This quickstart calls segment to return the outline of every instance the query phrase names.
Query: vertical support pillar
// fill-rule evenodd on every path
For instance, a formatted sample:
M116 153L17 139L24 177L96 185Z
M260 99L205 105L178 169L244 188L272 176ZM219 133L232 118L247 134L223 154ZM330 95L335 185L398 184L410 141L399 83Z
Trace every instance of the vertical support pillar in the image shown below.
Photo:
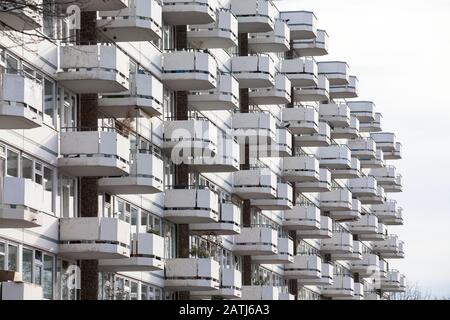
M80 217L98 217L98 190L97 177L84 177L79 179L80 197L80 211L79 213ZM79 297L82 300L97 300L99 288L98 274L98 260L82 260L79 262L81 277L81 285ZM89 130L89 128L96 128L98 119L97 109L98 105L98 94L79 94L78 127L82 130ZM96 44L96 24L97 14L95 11L87 12L82 11L81 14L81 28L78 34L77 42L80 44Z

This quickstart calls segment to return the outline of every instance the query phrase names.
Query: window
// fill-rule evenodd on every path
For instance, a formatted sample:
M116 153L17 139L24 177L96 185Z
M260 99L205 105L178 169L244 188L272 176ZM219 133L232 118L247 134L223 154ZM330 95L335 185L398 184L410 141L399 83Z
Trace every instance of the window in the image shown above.
M33 266L32 268L33 262L33 252L32 250L23 248L22 253L22 275L23 281L31 283L32 281L32 274Z
M7 53L6 59L6 63L7 73L10 74L18 74L19 72L19 63L18 59L15 58L8 54Z
M34 174L35 178L34 181L37 183L42 185L43 182L42 177L43 175L42 170L43 168L41 163L35 162L35 170Z
M64 177L64 175L61 179L61 216L65 218L76 217L76 181L74 178Z
M12 245L8 245L8 270L11 271L17 271L17 267L18 261L17 262L18 256L18 249L16 246Z
M24 178L33 180L33 162L31 159L24 157L22 157L21 165L22 167L22 177Z
M43 171L44 181L44 207L47 212L54 212L53 201L53 188L54 190L53 183L53 170L47 167L44 167L44 173Z
M50 125L54 125L55 100L55 84L51 81L47 79L44 79L44 84L43 89L44 93L43 98L44 96L43 107L43 112L44 122Z
M45 299L53 299L53 295L54 263L54 256L44 255L43 282L43 294Z
M18 168L19 154L16 152L9 150L7 152L7 175L14 177L18 177Z
M1 242L0 243L0 270L3 270L7 267L5 266L6 260L6 256L5 258L6 251L6 247L5 243Z
M131 284L131 289L130 300L138 300L138 288L139 284L136 282L132 281Z
M76 97L67 93L64 93L64 99L62 107L61 118L61 127L64 128L70 128L75 127L76 123L75 124L76 118Z
M42 265L43 259L43 255L41 251L36 250L35 252L34 267L34 283L41 285L42 283L42 273L43 263Z

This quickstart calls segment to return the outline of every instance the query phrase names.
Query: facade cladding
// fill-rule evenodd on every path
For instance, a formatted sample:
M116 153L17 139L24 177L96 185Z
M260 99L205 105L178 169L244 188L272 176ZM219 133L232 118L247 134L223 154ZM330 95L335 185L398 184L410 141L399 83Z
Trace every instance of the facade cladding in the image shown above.
M383 125L373 102L358 100L358 81L345 61L327 61L329 35L318 27L315 14L304 11L280 12L273 0L102 0L78 1L14 0L0 8L1 81L0 94L0 250L1 299L129 299L133 300L186 299L302 300L307 299L388 299L405 289L405 276L389 267L390 260L404 257L403 243L392 231L403 223L402 210L389 195L402 190L401 177L390 162L401 157L401 144Z

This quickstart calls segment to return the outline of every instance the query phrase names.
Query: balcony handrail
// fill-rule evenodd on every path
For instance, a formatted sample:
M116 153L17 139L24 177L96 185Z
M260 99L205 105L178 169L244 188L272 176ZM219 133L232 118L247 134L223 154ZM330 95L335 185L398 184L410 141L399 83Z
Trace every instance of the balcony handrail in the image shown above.
M217 194L217 191L208 186L198 185L167 185L166 188L166 190L208 190L212 192Z
M120 131L124 131L126 130L122 130L115 127L105 126L96 126L90 127L79 126L75 127L61 127L61 132L91 132L95 131L106 132L115 132L125 137L125 138L129 138L127 136L123 134L124 133Z

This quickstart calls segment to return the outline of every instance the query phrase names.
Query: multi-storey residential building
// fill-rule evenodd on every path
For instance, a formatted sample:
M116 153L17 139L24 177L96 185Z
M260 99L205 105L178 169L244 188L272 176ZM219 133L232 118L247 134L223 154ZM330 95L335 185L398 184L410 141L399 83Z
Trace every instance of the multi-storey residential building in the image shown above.
M19 0L0 7L0 266L2 299L237 299L382 299L405 288L405 276L389 267L389 259L404 258L403 243L395 235L395 225L403 225L402 210L389 194L402 191L401 177L389 161L401 158L401 145L392 133L382 130L381 116L372 101L358 101L358 81L345 61L328 61L328 32L319 29L315 13L303 11L281 12L272 0Z

